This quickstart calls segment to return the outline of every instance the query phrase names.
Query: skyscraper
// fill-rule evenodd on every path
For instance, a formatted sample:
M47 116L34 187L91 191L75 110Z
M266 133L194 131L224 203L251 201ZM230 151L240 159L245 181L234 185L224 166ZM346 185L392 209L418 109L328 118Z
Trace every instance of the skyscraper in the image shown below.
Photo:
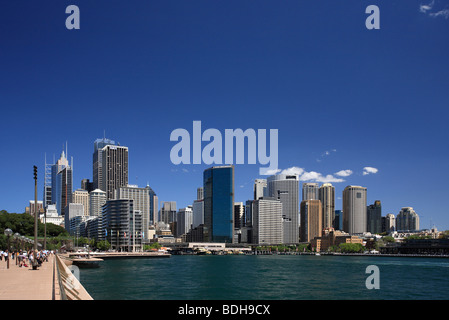
M142 232L141 213L139 210L134 210L134 203L132 199L118 199L114 200L108 200L103 207L101 225L102 233L102 239L106 240L111 244L111 248L120 251L134 251L141 246L142 239L141 236Z
M254 183L254 200L257 200L262 197L267 196L267 180L265 179L256 179Z
M316 237L321 237L323 228L322 217L322 208L320 200L303 200L300 207L301 225L301 242L309 242Z
M318 183L303 183L302 188L302 200L318 200L319 198L319 188Z
M381 206L381 202L380 200L376 200L375 202L367 207L367 231L373 233L373 234L377 234L382 232L382 225Z
M101 190L106 192L107 199L114 199L116 190L121 187L126 187L128 184L128 148L123 146L107 145L101 149L102 164L101 175L102 175L101 180L102 185Z
M90 216L90 202L89 195L88 191L82 189L78 189L74 191L72 195L72 201L70 202L74 203L83 204L84 208L84 216Z
M324 183L319 189L319 200L321 201L322 211L322 225L323 229L332 228L335 217L335 188L329 183Z
M252 235L252 243L259 244L279 244L283 243L283 229L282 206L281 201L270 197L260 197L258 200L254 200L254 205Z
M186 234L192 229L193 217L193 213L192 206L187 206L189 207L179 209L179 210L177 214L177 225L176 223L177 229L176 236L179 237Z
M390 213L386 215L385 220L385 230L383 230L387 232L391 232L395 231L396 221L395 223L395 218L394 214Z
M52 204L55 204L59 214L65 216L65 209L70 202L71 204L72 194L72 175L73 157L72 160L72 166L70 166L64 151L62 151L60 158L51 168L51 200Z
M363 187L359 186L354 186L350 185L345 188L343 192L343 230L351 234L360 234L366 232L367 224L366 202L367 196L367 189Z
M297 175L290 175L280 174L271 176L267 179L268 191L269 196L281 201L283 213L282 215L283 219L283 243L287 244L290 243L298 243L299 239L299 179Z
M244 212L245 206L244 208L243 202L237 202L235 203L234 204L234 229L239 229L242 227L243 223L244 216Z
M176 201L162 201L161 204L160 221L164 222L167 225L176 221L177 208L176 207Z
M150 222L149 220L150 225L154 225L157 221L158 207L158 198L156 194L152 188L147 185L150 199Z
M234 165L212 167L204 170L203 174L204 206L204 241L233 243L234 223Z
M403 207L399 213L396 218L396 230L399 231L415 231L419 230L419 217L412 207Z
M117 145L115 141L108 139L104 138L95 140L94 144L93 161L93 189L98 189L102 188L102 150L105 146L110 145L116 146Z
M142 225L143 239L147 239L148 235L150 215L150 194L149 185L145 188L140 188L136 185L126 185L128 186L121 187L116 190L116 195L115 199L132 199L133 201L134 210L139 210L142 215Z
M96 190L91 191L89 195L90 201L90 216L101 216L102 211L102 207L106 202L106 193L103 191L99 189L94 189Z

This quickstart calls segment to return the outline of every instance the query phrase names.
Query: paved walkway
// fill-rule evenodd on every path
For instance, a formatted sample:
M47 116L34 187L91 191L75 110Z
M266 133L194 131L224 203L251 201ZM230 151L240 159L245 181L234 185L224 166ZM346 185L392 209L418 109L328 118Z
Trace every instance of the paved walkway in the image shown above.
M42 266L37 269L39 270L32 270L31 266L21 268L17 265L15 260L10 260L9 270L7 268L7 264L3 258L0 262L0 300L52 300L53 294L53 281L54 256L52 255L48 258L48 262L43 262Z

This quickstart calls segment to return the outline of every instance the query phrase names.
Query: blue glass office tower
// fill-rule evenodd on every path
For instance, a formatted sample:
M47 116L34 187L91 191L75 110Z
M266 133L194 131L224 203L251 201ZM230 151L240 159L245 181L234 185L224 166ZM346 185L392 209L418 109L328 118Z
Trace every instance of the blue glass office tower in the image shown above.
M229 165L225 166L219 166L206 169L203 174L204 192L204 242L212 242L233 243L234 217L233 218L234 208L234 166Z

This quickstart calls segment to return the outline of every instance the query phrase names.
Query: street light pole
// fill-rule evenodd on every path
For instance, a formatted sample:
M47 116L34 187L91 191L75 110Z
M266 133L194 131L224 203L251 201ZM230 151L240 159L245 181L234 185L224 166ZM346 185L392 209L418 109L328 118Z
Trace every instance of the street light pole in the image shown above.
M34 170L35 190L35 200L34 213L35 217L34 234L34 245L33 264L33 270L37 270L37 242L38 224L38 220L37 215L38 217L37 202L37 166L33 166Z
M8 247L8 254L6 260L7 258L7 269L9 269L9 261L11 256L10 241L10 237L13 233L13 231L11 229L7 228L4 232L7 237Z

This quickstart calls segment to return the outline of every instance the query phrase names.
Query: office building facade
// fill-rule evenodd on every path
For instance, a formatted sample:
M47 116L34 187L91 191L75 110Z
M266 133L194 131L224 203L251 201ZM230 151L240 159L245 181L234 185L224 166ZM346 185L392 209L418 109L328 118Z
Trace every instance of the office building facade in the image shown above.
M367 231L372 233L373 234L378 234L382 232L382 219L381 202L380 200L376 200L375 202L367 207Z
M232 243L234 240L233 233L234 235L234 165L212 167L204 170L203 175L204 205L204 241L209 242L219 242Z
M290 175L280 174L278 175L270 176L267 180L268 192L269 196L282 202L283 217L283 244L298 243L299 239L299 180L297 175Z
M324 183L319 189L319 200L321 201L322 211L322 225L323 229L332 228L335 217L335 188L329 183Z
M323 224L322 219L323 218L322 211L321 200L302 200L300 207L301 225L301 229L300 236L301 242L309 242L316 237L320 237L322 233L323 228Z
M128 148L123 146L106 145L105 147L101 149L102 156L101 179L101 190L106 192L107 199L114 199L116 190L121 187L126 187L128 184Z
M302 186L302 200L318 200L319 198L319 187L318 183L303 183Z
M106 146L108 145L117 146L116 142L112 140L104 138L100 139L96 139L94 143L93 162L93 184L92 188L95 189L100 189L103 187L102 176L103 178L102 171L102 165L103 167L102 158L102 149Z
M283 210L281 201L270 197L262 197L257 200L254 200L254 206L252 232L252 243L262 245L274 245L283 243L283 219L282 214Z
M343 192L343 231L344 231L350 234L361 234L366 232L367 226L367 215L366 211L367 188L359 186L354 186L350 185L345 188Z

